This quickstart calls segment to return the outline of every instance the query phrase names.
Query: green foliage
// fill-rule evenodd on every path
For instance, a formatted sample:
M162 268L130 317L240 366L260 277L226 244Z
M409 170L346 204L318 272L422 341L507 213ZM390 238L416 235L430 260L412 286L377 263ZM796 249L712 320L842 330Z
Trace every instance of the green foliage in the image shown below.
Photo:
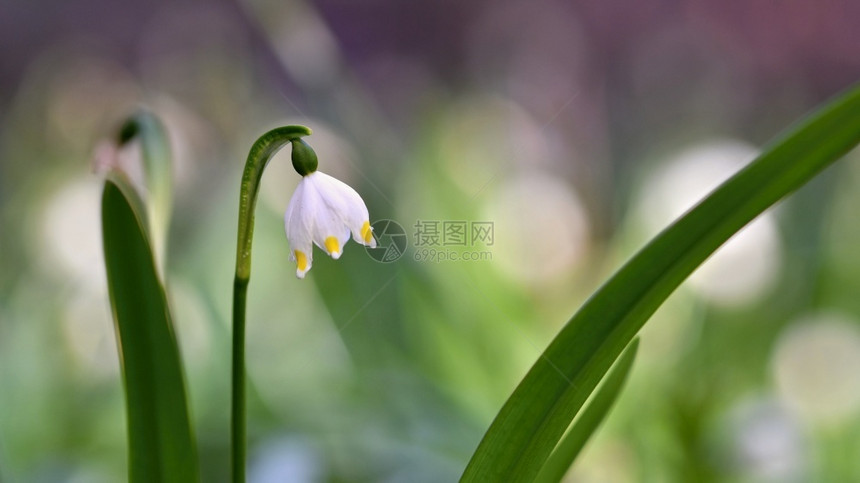
M619 358L593 395L585 409L574 421L571 427L554 450L537 476L535 480L542 483L557 482L561 480L588 440L609 412L624 386L635 358L640 340L636 338Z
M174 332L171 312L159 268L164 261L163 254L170 214L172 194L171 158L164 128L159 119L147 111L138 111L127 120L118 133L118 144L123 145L135 139L140 141L147 196L143 200L119 165L110 167L102 198L102 226L104 253L108 284L126 395L129 462L129 481L134 482L183 482L200 480L195 441L191 429L182 364Z
M102 202L103 240L110 297L118 340L125 389L129 450L129 482L185 482L199 480L196 452L188 415L182 367L164 288L158 276L150 240L145 229L140 202L134 200L133 190L127 187L122 191L114 181L108 180L105 185Z
M545 350L505 404L486 433L463 474L462 481L559 481L614 404L630 371L639 343L633 338L658 307L709 256L755 217L809 180L860 142L860 89L856 89L825 106L764 150L763 154L645 246L584 304ZM191 432L181 364L164 287L160 279L148 215L167 211L146 206L119 172L107 180L102 201L103 235L111 301L118 335L127 400L131 481L186 481L199 479L194 439ZM246 294L250 273L251 243L257 192L265 165L284 144L310 133L306 127L288 126L265 133L252 147L242 181L234 299L232 449L234 482L245 480L245 394L244 341ZM150 123L150 136L164 136L159 125ZM165 187L156 176L150 168L147 181ZM130 135L123 129L123 136L146 134L140 127ZM169 174L156 160L154 167ZM152 120L143 116L141 126Z
M860 88L854 88L810 115L806 120L764 149L763 154L718 188L699 204L652 240L601 287L570 320L536 362L497 415L466 468L462 481L530 481L537 475L569 424L613 362L657 308L694 270L735 233L773 204L801 186L860 142Z

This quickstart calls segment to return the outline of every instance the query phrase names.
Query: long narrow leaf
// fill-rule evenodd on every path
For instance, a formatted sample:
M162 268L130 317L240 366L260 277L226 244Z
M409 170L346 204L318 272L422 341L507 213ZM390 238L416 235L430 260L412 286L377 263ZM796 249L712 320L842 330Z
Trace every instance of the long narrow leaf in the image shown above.
M851 149L860 141L860 88L854 88L817 111L764 150L763 154L718 188L694 208L655 238L630 260L584 304L551 343L507 401L483 438L465 471L462 481L529 481L534 478L581 406L615 359L662 302L714 251L750 221L785 196L798 188Z
M105 184L102 202L103 241L110 296L120 353L126 397L129 450L129 481L134 483L153 482L186 482L199 480L197 457L189 421L182 369L165 292L158 277L152 249L139 208L137 212L131 206L141 206L138 201L127 199L123 193L133 193L130 189L121 190L114 181L108 180Z
M640 339L636 338L618 359L595 392L588 404L573 422L572 426L562 439L549 457L535 480L541 483L555 483L561 481L573 462L587 442L607 415L621 392L634 361Z

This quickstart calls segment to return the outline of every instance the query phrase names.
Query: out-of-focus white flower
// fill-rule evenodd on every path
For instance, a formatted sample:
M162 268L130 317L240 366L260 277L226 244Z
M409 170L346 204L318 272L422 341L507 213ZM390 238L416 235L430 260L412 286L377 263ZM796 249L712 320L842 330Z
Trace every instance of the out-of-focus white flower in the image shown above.
M297 263L296 274L298 278L303 278L312 265L312 243L324 250L336 260L341 256L345 244L351 236L356 242L374 248L376 244L369 221L368 209L359 194L348 185L322 172L313 171L303 177L291 199L285 215L285 229L291 252L291 259Z

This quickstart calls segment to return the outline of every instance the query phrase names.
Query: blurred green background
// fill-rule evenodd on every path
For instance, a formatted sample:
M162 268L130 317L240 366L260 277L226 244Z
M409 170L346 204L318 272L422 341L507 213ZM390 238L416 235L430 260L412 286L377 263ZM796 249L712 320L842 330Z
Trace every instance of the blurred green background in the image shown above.
M100 180L90 168L94 147L140 104L149 108L166 122L175 156L176 192L168 275L205 482L228 480L230 307L241 169L251 143L267 129L289 123L309 125L322 170L354 186L368 203L372 220L395 219L410 237L402 259L380 264L352 242L337 263L317 251L307 280L296 280L283 231L283 213L297 181L285 152L275 157L265 177L258 209L248 319L250 481L454 481L494 415L551 338L588 295L635 250L700 197L754 157L761 145L812 107L860 78L860 3L849 1L599 1L277 2L272 0L112 2L107 0L6 0L0 11L0 482L114 482L126 479L124 403L100 246ZM855 152L739 234L692 277L646 325L631 380L614 412L568 475L572 481L857 481L860 471L860 162ZM467 238L462 246L417 236L428 224L492 222L493 240Z

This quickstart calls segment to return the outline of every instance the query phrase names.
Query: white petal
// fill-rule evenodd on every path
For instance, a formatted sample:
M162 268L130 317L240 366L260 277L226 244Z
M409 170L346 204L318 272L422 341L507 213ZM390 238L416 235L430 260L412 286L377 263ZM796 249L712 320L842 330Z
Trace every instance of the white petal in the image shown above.
M317 172L315 184L323 195L323 198L327 205L335 211L352 234L354 240L358 243L375 247L377 242L369 231L369 215L367 207L358 193L352 188L339 180L324 173Z
M331 195L326 189L325 185L321 185L319 171L305 177L307 181L306 198L311 202L307 205L312 206L312 210L313 224L311 232L314 243L337 260L343 252L344 244L349 240L349 230L337 210L337 206L333 206L327 198Z
M307 215L309 206L313 204L313 199L309 200L306 178L302 178L291 199L285 214L285 229L290 249L290 259L297 262L297 270L296 274L298 278L303 278L312 265L313 254L312 249L312 238L310 220Z

